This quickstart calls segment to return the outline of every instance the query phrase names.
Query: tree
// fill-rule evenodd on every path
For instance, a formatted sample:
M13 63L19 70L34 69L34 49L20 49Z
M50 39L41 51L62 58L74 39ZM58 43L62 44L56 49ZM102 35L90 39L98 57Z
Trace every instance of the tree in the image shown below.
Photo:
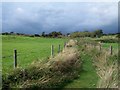
M11 34L7 32L3 32L5 33L2 33L2 35L9 35Z
M57 37L63 34L60 32L52 31L54 32L49 33L49 35L47 36L52 37Z
M15 33L13 31L9 33L11 34L11 35Z
M68 36L70 36L70 33L65 34Z
M119 38L120 38L120 34L117 34L116 37Z
M45 32L42 32L42 36L45 37Z
M38 34L34 34L35 37L40 37L40 35Z
M93 32L97 37L101 37L103 35L103 31L100 29L101 30L96 30Z

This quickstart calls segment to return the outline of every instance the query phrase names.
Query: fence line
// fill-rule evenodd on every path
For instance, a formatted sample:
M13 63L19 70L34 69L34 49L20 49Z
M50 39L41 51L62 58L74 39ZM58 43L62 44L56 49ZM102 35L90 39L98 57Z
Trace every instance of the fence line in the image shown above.
M54 47L55 46L51 45L51 57L54 57Z
M60 53L61 49L61 47L59 43L58 49L58 53Z
M14 61L14 68L18 67L17 66L17 58L18 54L16 53L18 53L16 49L14 51L14 59L13 57ZM51 45L51 56L53 59L54 55L54 45ZM110 44L110 47L108 51L109 51L110 55L114 54L113 53L113 48ZM99 47L98 48L101 52L102 48L102 45L96 46L98 45L92 45L93 48ZM62 52L61 51L61 45L59 43L58 48L58 53ZM85 44L85 49L87 46L91 46L91 44ZM66 46L66 42L64 42L64 49Z
M102 45L101 44L97 45L85 44L84 46L85 48L89 47L96 48L100 51L102 50ZM111 44L110 47L107 49L109 49L108 52L110 55L113 55L113 46Z
M17 51L18 50L14 49L13 57L14 63L14 68L18 67L17 66L17 55L18 57ZM51 56L53 59L54 55L54 45L51 45ZM62 52L61 51L61 47L59 43L58 48L58 53Z
M101 47L102 48L100 44L99 46L99 50L101 51Z
M113 53L113 48L114 47L110 46L110 55L114 54Z
M14 53L14 68L18 67L17 66L17 50L15 48Z
M64 42L64 49L66 46L66 42Z

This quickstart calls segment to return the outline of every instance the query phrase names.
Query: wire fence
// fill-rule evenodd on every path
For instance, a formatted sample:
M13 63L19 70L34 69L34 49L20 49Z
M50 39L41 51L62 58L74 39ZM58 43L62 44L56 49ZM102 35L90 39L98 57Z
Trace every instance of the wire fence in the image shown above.
M5 56L1 56L3 57L1 58L10 62L5 62L4 65L8 66L6 65L10 65L7 67L9 67L13 66L11 67L16 68L18 65L18 63L20 67L21 66L20 63L21 65L20 60L24 57L25 58L29 58L29 56L33 55L31 56L36 57L34 59L40 58L41 57L37 57L36 53L37 54L36 52L31 50L30 52L32 52L30 54L23 52L20 51L16 49L12 50L14 51L10 51L14 53L13 54ZM56 49L55 45L51 45L51 46L50 50L47 50L47 49L43 51L39 51L39 53L43 52L48 53L50 53L46 56L54 58L53 57L56 55L54 54L60 53L65 46L66 44L66 42L64 42L64 45L58 44L57 48ZM41 55L40 55L38 56L43 56ZM26 61L25 61L23 62L28 62ZM34 56L33 54L34 52Z

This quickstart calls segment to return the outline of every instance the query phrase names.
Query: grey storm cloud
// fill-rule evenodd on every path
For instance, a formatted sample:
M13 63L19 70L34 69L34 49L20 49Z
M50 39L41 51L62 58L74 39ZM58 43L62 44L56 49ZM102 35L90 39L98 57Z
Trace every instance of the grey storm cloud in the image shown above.
M104 29L105 34L106 33L113 32L117 32L118 23L118 8L117 3L80 3L82 2L76 3L65 2L59 3L41 3L43 2L37 3L29 3L31 2L23 3L17 3L13 2L9 3L5 2L7 3L3 3L2 8L2 31L4 32L8 31L9 32L11 31L23 33L40 33L44 31L44 32L59 31L66 33L69 32L80 31L85 29L89 30L100 29Z

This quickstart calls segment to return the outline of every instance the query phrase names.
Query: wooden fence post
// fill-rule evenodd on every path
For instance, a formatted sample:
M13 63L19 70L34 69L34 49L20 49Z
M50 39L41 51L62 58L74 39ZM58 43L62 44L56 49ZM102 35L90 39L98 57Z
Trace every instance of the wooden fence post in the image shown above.
M64 42L64 49L66 45L66 42Z
M93 49L95 47L93 42L92 47Z
M86 44L84 46L86 49Z
M17 66L17 50L15 48L14 53L14 68L18 67Z
M60 45L59 43L58 49L58 53L60 53Z
M113 53L113 48L114 47L110 46L110 55L114 54Z
M55 46L51 45L51 57L55 56L54 55L54 47Z
M101 52L101 45L99 45L99 49Z

